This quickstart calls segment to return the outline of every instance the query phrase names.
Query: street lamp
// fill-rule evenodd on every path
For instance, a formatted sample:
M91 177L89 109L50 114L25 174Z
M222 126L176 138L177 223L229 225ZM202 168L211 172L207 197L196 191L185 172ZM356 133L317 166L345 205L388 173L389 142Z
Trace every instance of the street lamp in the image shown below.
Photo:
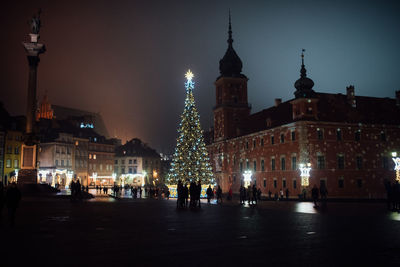
M300 164L299 167L301 174L301 186L305 186L303 187L309 186L309 180L311 167L311 163L307 163L305 164Z
M396 172L396 180L400 182L400 157L397 156L397 152L392 152L392 160L394 161L395 165L394 169Z
M145 183L145 179L147 178L145 178L147 174L147 172L145 171L142 172L143 176L143 178L142 187Z
M247 187L249 186L251 182L252 172L251 170L246 170L246 172L245 170L243 174L244 178L244 186Z
M93 172L92 175L92 177L94 181L95 187L97 183L96 184L97 180L97 172Z

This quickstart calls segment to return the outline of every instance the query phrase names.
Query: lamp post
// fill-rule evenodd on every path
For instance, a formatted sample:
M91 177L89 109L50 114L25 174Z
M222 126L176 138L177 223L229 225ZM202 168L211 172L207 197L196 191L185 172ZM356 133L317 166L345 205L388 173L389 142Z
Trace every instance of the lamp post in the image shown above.
M305 187L309 186L309 179L310 175L311 165L310 163L305 163L307 164L300 164L299 167L301 174L301 186Z
M243 174L244 178L244 187L248 187L249 186L251 182L252 172L251 170L246 170L246 172L245 170Z
M399 181L400 183L400 157L397 156L397 152L392 152L392 160L393 160L395 164L394 169L396 172L396 181Z
M146 182L146 178L147 172L145 171L142 172L143 176L143 182L142 183L143 185L146 184L145 180Z
M93 172L92 175L92 177L94 181L95 187L97 183L97 172Z

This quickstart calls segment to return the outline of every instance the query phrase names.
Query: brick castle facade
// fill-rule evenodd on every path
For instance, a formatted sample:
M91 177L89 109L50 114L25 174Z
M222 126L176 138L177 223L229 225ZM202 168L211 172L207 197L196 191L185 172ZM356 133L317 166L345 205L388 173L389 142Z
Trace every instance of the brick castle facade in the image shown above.
M215 82L216 90L216 105L214 109L214 126L208 146L209 154L215 177L225 192L232 188L233 192L238 192L240 185L244 183L243 171L252 170L251 183L255 183L265 194L289 190L290 197L297 197L302 191L299 164L311 163L310 182L306 190L310 191L312 186L325 183L330 198L381 198L385 196L384 180L393 181L395 177L391 152L400 149L400 92L396 92L396 99L356 96L354 86L348 86L345 94L337 93L320 93L313 90L314 82L307 77L303 53L300 77L295 83L295 98L284 102L279 99L275 99L275 105L251 115L247 95L247 78L242 72L242 62L232 46L233 41L231 27L229 22L228 50L220 61L220 75Z

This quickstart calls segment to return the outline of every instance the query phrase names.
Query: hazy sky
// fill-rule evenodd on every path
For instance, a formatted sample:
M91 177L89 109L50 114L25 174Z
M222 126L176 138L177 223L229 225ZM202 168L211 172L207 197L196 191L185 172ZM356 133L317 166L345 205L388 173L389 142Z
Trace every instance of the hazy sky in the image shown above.
M293 98L295 80L299 77L301 48L306 48L305 60L308 76L315 81L314 90L321 92L345 93L346 86L353 84L357 95L395 98L395 90L400 90L400 1L243 1L102 1L70 1L7 1L3 6L0 18L2 59L0 69L0 99L12 115L25 114L26 92L28 77L28 65L21 41L28 40L29 26L27 22L38 7L42 8L40 41L46 45L47 51L41 58L38 76L38 99L42 98L46 89L51 103L102 113L110 135L124 139L138 137L161 152L172 152L176 142L177 128L184 105L185 92L184 75L189 67L194 73L196 86L194 91L203 129L208 129L212 124L212 109L215 104L214 80L219 76L219 62L227 48L228 9L231 8L234 46L243 63L243 72L248 78L248 94L253 113L273 105L275 98L281 98L285 101Z

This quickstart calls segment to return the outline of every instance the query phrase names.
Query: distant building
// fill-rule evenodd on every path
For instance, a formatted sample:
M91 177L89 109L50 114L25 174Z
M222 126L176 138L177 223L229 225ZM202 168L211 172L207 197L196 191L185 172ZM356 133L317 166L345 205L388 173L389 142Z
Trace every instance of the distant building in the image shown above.
M100 185L105 185L109 186L114 185L115 179L113 175L114 171L114 161L115 151L114 153L115 147L112 141L107 140L103 137L94 137L90 139L88 146L89 162L89 186Z
M395 176L390 152L400 150L400 94L396 91L396 99L359 96L355 94L354 86L347 87L346 94L319 93L313 90L314 83L306 74L303 55L299 78L295 83L294 99L282 102L280 98L275 100L275 105L251 115L247 97L247 78L242 72L242 62L234 50L232 44L231 28L229 28L228 50L220 61L220 75L215 82L216 90L216 105L214 109L214 126L208 148L215 178L225 192L232 188L234 192L238 192L240 185L255 184L265 194L289 190L290 197L297 197L305 188L308 192L313 185L327 187L329 197L348 198L385 198L384 180L393 181ZM309 186L301 185L299 164L311 164ZM243 174L247 170L251 171L251 177L246 180Z
M62 188L68 188L69 185L74 177L74 167L73 163L74 155L74 138L72 134L63 132L55 134L54 136L47 136L41 139L39 150L39 172L38 183L45 183Z
M114 166L118 184L129 184L134 186L155 185L161 184L161 160L160 156L156 151L145 144L139 139L135 138L116 148L116 152Z
M57 120L64 120L75 121L77 127L84 129L87 128L94 129L95 132L104 137L109 138L109 134L104 122L102 116L98 113L71 108L66 107L57 105L52 105L53 111L54 109L54 114Z

